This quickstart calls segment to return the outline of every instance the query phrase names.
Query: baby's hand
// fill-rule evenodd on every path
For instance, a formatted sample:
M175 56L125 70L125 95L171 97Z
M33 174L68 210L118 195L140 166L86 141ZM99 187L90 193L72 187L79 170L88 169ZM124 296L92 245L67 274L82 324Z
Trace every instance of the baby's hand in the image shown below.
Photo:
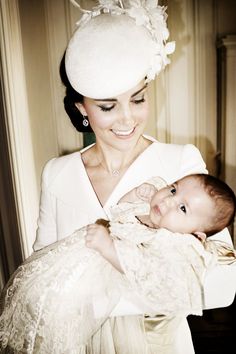
M144 183L142 184L136 188L136 193L138 198L144 201L150 202L153 196L157 191L157 189L152 185L148 183Z
M95 250L102 254L104 250L105 250L110 247L113 243L112 239L110 236L108 229L102 225L95 224L91 224L87 226L87 233L85 237L85 243L87 247Z

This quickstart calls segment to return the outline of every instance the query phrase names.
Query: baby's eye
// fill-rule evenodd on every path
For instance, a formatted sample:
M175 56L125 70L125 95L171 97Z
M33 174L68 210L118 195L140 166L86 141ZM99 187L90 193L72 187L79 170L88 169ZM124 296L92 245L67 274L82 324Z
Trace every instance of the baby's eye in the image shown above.
M115 105L106 106L104 105L99 105L98 107L104 112L108 112L112 110L115 106Z
M173 186L171 186L170 189L171 194L175 195L176 193L176 188Z
M184 204L180 204L180 206L179 206L182 212L186 213L186 208Z

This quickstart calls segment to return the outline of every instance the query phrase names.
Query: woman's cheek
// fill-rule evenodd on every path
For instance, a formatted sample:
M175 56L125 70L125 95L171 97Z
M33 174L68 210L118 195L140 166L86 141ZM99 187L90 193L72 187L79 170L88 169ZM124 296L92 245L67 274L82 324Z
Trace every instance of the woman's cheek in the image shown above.
M92 127L95 126L98 128L105 129L111 126L112 123L114 119L112 114L110 113L112 112L99 112L99 111L95 113L94 112L90 115L89 116L90 124Z
M143 109L139 109L136 113L136 114L139 118L140 121L146 122L148 120L149 116L149 107L150 106L146 105L141 108Z

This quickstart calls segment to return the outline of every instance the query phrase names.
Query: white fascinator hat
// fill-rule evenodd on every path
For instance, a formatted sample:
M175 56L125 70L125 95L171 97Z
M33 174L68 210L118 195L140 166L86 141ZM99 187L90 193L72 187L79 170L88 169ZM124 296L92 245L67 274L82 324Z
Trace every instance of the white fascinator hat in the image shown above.
M142 80L151 81L169 62L167 55L173 52L175 47L174 42L167 43L169 33L166 24L166 17L165 8L158 5L156 0L149 0L145 1L141 0L120 1L112 0L100 0L99 5L95 7L90 11L81 9L80 5L74 0L70 1L77 5L83 13L81 20L77 24L77 28L69 42L66 52L65 59L65 67L68 78L73 88L78 92L84 96L97 99L102 99L114 97L127 91L138 84Z

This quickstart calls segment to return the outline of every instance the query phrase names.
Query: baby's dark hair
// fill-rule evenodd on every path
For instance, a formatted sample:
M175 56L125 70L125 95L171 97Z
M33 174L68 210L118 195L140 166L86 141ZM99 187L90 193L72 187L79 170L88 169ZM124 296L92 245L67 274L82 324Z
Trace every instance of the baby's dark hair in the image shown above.
M198 178L203 185L204 188L208 195L214 200L215 206L215 212L211 222L209 222L208 230L204 230L204 231L208 237L222 230L226 227L230 226L233 222L235 217L236 207L236 197L233 191L229 186L229 185L224 182L218 178L211 175L205 174L197 174L193 176Z
M83 117L79 110L78 109L75 104L78 103L83 103L83 99L84 99L83 95L82 95L75 90L73 88L70 83L66 73L65 66L65 54L64 52L60 65L60 74L61 80L64 85L66 89L64 100L64 106L65 110L71 121L76 130L80 132L92 132L92 130L90 124L88 126L84 126L83 123Z

